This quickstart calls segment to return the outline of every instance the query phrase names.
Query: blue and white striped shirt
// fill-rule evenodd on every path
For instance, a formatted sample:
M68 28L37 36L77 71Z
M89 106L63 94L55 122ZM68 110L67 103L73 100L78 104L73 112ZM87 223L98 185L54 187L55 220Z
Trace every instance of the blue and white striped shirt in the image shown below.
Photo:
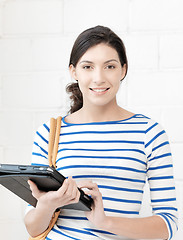
M121 121L115 121L97 122L77 124L67 123L63 117L57 159L57 170L67 177L72 176L76 181L87 180L91 180L97 184L102 194L105 213L109 216L138 218L142 202L143 190L146 180L149 182L152 212L153 215L159 215L166 223L169 233L169 240L177 230L177 212L172 160L169 143L165 132L159 124L145 116L140 114L137 114L132 117ZM88 221L83 211L63 209L56 224L47 237L46 240L71 239L81 240L86 239L103 239L107 240L128 239L97 228ZM35 140L33 147L32 160L32 165L48 165L48 150L49 128L49 122L40 127L36 133Z

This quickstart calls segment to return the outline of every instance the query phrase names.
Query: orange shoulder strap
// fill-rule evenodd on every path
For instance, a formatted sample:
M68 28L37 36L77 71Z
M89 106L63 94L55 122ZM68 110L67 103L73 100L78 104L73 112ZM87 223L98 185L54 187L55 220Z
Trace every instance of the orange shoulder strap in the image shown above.
M56 118L58 119L51 118L50 121L50 132L49 137L48 154L49 166L52 166L56 168L56 160L58 149L59 140L61 128L61 117Z
M56 160L58 149L59 140L61 128L61 117L56 118L58 119L51 118L50 121L50 128L49 139L48 150L48 154L49 166L56 168ZM55 211L50 222L48 227L43 233L36 237L35 238L29 237L29 240L45 240L48 234L51 230L56 222L60 213L60 209L59 211Z

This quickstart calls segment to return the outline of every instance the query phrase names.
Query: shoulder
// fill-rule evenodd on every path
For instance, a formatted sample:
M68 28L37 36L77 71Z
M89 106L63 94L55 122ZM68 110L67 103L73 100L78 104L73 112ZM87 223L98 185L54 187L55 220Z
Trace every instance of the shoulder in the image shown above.
M35 137L34 138L35 142L37 142L41 143L41 142L45 144L45 143L48 144L49 135L50 129L50 120L43 122L37 129L35 133Z
M42 123L37 129L36 133L38 134L49 135L50 130L51 120L53 117L50 117L50 119ZM58 117L54 118L55 120L59 117L61 116L56 116ZM61 118L62 120L63 122L63 118Z
M145 127L145 133L147 133L151 131L151 130L162 129L163 129L163 126L158 122L156 120L149 117L145 115L141 114L135 114L134 117L137 120L135 121L139 120L137 121L144 123Z
M143 128L145 136L145 143L149 142L147 141L152 141L156 139L167 138L167 136L166 132L164 128L160 123L153 119L142 114L136 114L135 117L135 121L137 121L139 123L143 123Z
M165 131L163 127L160 123L155 120L151 118L148 118L147 116L147 123L145 133L148 134L154 134L162 132L164 133Z
M41 133L45 132L49 132L50 130L50 121L47 121L43 123L38 127L37 132L43 132Z
M162 125L155 120L148 117L144 116L144 119L146 119L147 123L145 128L144 131L145 132L144 145L146 149L155 149L155 146L161 146L169 144L169 140L166 132Z

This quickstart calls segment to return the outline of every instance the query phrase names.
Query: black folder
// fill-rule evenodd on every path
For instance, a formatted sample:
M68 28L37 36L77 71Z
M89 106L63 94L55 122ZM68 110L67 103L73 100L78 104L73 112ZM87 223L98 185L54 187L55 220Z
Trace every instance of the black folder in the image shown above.
M29 186L27 182L30 178L37 186L40 190L45 191L55 191L59 189L65 179L66 178L55 169L51 167L47 166L22 165L4 164L0 164L0 184L21 198L28 203L35 207L38 201L33 197ZM67 205L61 208L72 209L84 211L91 211L91 206L93 201L91 197L85 194L82 190L78 188L80 192L80 199L78 203L72 204Z

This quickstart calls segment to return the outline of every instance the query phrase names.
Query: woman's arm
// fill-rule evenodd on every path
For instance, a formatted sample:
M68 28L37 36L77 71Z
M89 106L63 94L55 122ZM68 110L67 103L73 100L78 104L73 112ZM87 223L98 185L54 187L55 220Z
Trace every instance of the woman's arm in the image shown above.
M101 229L120 235L122 235L130 238L139 239L168 239L168 231L165 223L161 217L159 216L150 216L152 217L136 218L128 218L110 217L106 217L106 221L102 223Z
M86 212L87 218L98 228L112 233L131 238L138 239L164 239L168 239L168 230L164 221L160 216L154 216L142 218L132 218L114 217L106 216L104 210L103 205L102 196L98 188L97 184L90 181L83 181L79 183L79 187L84 188L88 188L89 190L84 192L91 195L94 201L94 204L91 212Z
M25 219L24 219L27 230L32 237L33 237L37 236L45 231L48 227L53 214L57 208L62 207L62 206L78 202L80 197L80 193L74 180L70 177L68 179L64 181L63 185L56 191L45 192L41 192L33 182L29 181L30 188L32 192L32 195L38 200L37 203L36 208L35 208L31 210L26 214Z
M29 210L26 215L24 219L27 230L32 237L38 236L45 231L48 227L53 214L57 208L61 207L68 204L77 202L79 201L80 193L77 188L75 181L71 178L67 178L69 179L65 180L61 188L57 191L43 192L39 191L37 187L33 182L29 181L31 191L34 197L38 200L37 203L36 208ZM35 135L32 153L32 165L42 165L49 166L48 157L48 149L49 135L50 121L48 123L41 125L38 129Z

